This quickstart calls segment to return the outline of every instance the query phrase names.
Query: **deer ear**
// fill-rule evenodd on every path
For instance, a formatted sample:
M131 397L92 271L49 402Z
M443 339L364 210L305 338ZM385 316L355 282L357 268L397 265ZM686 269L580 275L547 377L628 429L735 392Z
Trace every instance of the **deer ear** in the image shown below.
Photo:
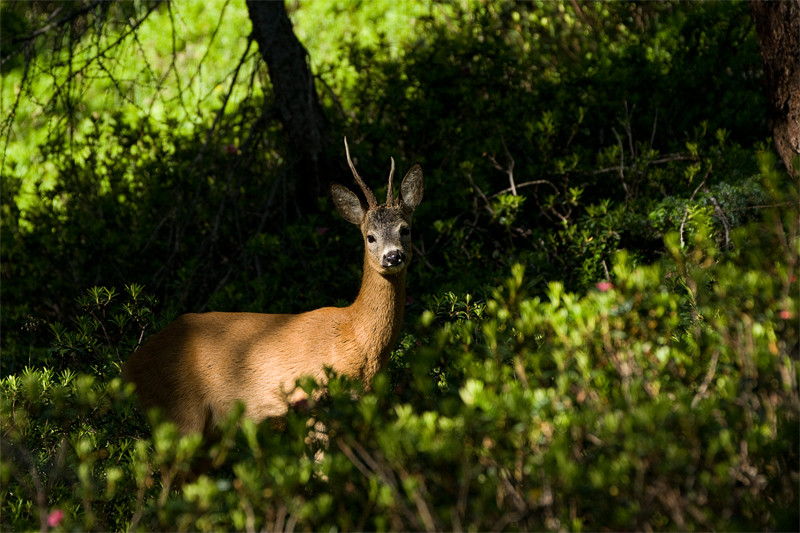
M357 196L344 186L337 184L333 184L330 189L331 197L338 212L347 221L360 226L366 210Z
M421 166L418 163L413 165L403 179L401 186L401 197L402 205L410 210L414 210L418 206L422 199L424 190L423 175Z

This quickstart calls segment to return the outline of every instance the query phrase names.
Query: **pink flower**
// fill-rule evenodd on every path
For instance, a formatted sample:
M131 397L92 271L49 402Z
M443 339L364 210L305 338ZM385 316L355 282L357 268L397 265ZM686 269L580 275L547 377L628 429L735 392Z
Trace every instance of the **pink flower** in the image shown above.
M63 510L59 509L54 509L56 510L51 511L47 517L47 522L48 526L52 528L58 526L61 522L63 520L64 514Z
M329 229L330 228L324 227L318 227L317 226L316 231L318 235L324 235Z
M236 155L238 150L236 146L237 145L232 144L225 146L225 152L229 155Z
M596 288L602 292L605 292L613 288L613 284L611 282L607 281L602 281L597 283L596 284Z
M779 312L779 316L780 318L785 320L789 320L793 318L793 313L789 310L784 309Z

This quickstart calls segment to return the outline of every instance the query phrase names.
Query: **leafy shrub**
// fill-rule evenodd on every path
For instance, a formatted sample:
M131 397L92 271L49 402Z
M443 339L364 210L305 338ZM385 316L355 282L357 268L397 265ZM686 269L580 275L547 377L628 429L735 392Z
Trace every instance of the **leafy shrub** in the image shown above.
M392 153L400 161L423 160L428 191L415 220L419 252L411 282L417 295L435 292L444 283L457 294L500 283L514 263L528 264L529 283L544 291L546 279L561 279L569 290L584 291L606 273L617 249L625 248L647 263L663 254L663 237L689 211L712 209L714 197L732 228L745 221L760 198L750 188L756 170L751 145L767 133L759 109L758 55L746 4L569 4L472 1L441 6L436 3L413 6L413 28L400 23L394 2L365 4L346 14L333 1L293 12L299 32L308 38L312 60L320 62L320 91L338 132L348 131L363 175L385 175L385 156ZM291 201L282 191L303 179L282 165L280 130L259 120L269 87L260 92L251 85L259 69L252 63L250 86L240 79L230 106L223 110L216 90L197 97L201 118L215 117L211 130L201 128L202 119L186 120L191 105L174 106L161 89L133 96L159 102L100 109L78 77L70 81L68 116L41 117L22 130L49 133L24 139L26 152L9 154L3 173L2 252L4 342L17 361L3 367L6 374L43 358L46 348L39 324L70 321L77 311L75 294L95 285L145 284L169 309L167 314L214 309L297 311L353 297L358 277L357 242L325 202L307 220L286 224ZM157 32L158 47L200 46L213 5L185 35L176 29L171 9L156 9L140 31L151 31L151 23L175 29L175 42ZM317 20L303 17L328 10L335 42L321 43ZM379 21L366 40L347 23L350 17ZM130 6L111 10L113 32L125 30ZM689 85L698 116L673 108ZM247 17L239 12L219 17L220 34L240 34L226 25ZM724 87L725 99L709 98L694 86ZM355 265L331 287L331 266ZM81 44L91 50L99 41L87 37L100 29L87 25ZM209 57L229 58L231 47L209 50ZM726 232L715 207L713 221L720 233ZM225 79L231 73L222 68L208 79ZM692 194L705 176L708 190ZM22 125L38 112L27 110Z
M116 378L105 382L68 371L32 370L3 379L2 517L5 529L26 529L57 521L56 528L212 530L299 529L385 530L456 529L793 529L797 524L799 456L798 381L797 210L772 210L762 223L734 231L729 249L699 230L682 247L675 232L666 237L670 257L649 266L633 266L629 255L621 251L610 266L611 279L580 295L568 292L560 282L550 282L544 295L529 297L524 266L514 266L511 277L481 300L449 293L430 297L415 332L408 333L393 356L393 369L405 380L379 375L372 392L351 395L360 386L332 376L327 397L303 411L291 411L282 425L241 420L242 410L233 412L217 440L203 443L199 436L180 437L171 424L154 422L152 438L132 410L128 392ZM86 313L97 314L110 291L94 290ZM784 188L764 166L771 193ZM197 471L197 460L205 456L212 468ZM97 350L100 356L114 361L114 350Z
M427 196L415 218L415 261L409 280L408 322L387 371L370 392L332 375L327 397L278 421L255 424L234 410L215 440L179 436L172 425L141 415L117 377L122 360L149 334L182 310L296 311L345 302L354 295L359 274L360 237L325 202L309 217L289 222L284 185L295 178L280 159L281 131L262 124L262 97L252 86L256 65L238 107L220 115L210 131L184 119L193 107L159 105L149 114L133 106L90 114L70 97L70 117L55 117L56 128L39 128L34 152L9 157L2 173L3 354L0 405L0 527L4 530L269 530L798 529L798 193L765 154L758 59L747 4L471 2L414 6L415 22L397 36L388 29L400 19L380 16L397 2L363 5L357 15L378 21L366 41L355 26L313 59L347 68L318 68L329 113L349 135L364 176L383 175L386 153L408 162L423 159ZM337 5L314 2L314 10L334 10L333 24L350 24ZM197 107L206 118L215 113L201 97ZM46 178L26 181L37 164ZM302 5L293 16L307 29Z

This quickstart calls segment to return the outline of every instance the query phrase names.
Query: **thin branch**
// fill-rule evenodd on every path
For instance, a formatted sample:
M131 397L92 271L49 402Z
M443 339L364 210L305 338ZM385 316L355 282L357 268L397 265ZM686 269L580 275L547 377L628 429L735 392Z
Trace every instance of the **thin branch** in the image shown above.
M516 188L513 171L514 171L515 162L506 144L502 135L501 136L501 142L503 146L507 160L507 167L502 167L491 154L486 156L492 163L495 168L507 174L509 178L511 193L512 191L513 196L517 196Z
M495 211L491 208L491 204L489 200L484 193L473 180L471 173L467 172L466 175L469 181L473 188L481 197L484 201L486 210L493 216L495 215Z
M630 191L626 182L624 172L626 167L624 165L624 146L621 138L614 127L612 130L616 138L620 148L620 162L618 167L614 167L610 170L617 170L621 183L626 194L626 202L630 195ZM630 157L634 157L633 152ZM626 106L627 109L627 103Z
M425 253L415 244L412 243L413 250L416 258L421 258L424 262L427 267L431 270L435 270L435 268L430 262L427 258Z
M212 48L212 44L215 40L218 33L221 27L225 12L230 3L230 0L226 0L221 9L220 10L220 14L218 18L218 22L210 36L207 40L205 52L198 64L198 69L191 75L189 82L189 87L193 86L195 78L200 74L200 66L202 66L209 54ZM252 36L247 39L251 40Z
M470 481L472 477L472 474L467 454L464 454L464 461L462 467L463 477L459 486L457 503L453 517L453 531L463 531L463 525L462 523L466 516L468 501Z
M772 209L780 207L784 207L788 205L796 205L795 203L790 201L780 202L773 204L766 204L760 205L746 206L735 208L730 208L729 211L734 212L739 211L743 211L751 209Z
M508 167L506 171L509 177L510 187L512 191L513 196L517 196L516 187L514 177L514 172L515 162L506 144L502 135L501 136L501 141L503 145L506 155L508 162Z
M116 47L130 35L136 31L139 27L159 5L160 1L152 4L145 14L139 19L133 22L128 28L119 38L86 61L81 67L76 70L71 70L65 81L61 84L56 86L55 92L49 100L48 105L50 105L57 100L61 93L63 88L69 84L73 79L80 74L93 63L100 58L105 56L106 52ZM70 56L70 67L72 64L72 56Z
M417 477L417 484L420 488L414 491L412 498L417 508L418 513L427 531L438 531L441 529L436 526L436 521L429 507L427 502L422 493L429 494L423 478L418 476ZM399 466L400 474L405 478L409 478L412 476L401 466Z
M249 35L247 42L247 46L238 63L233 74L229 88L225 95L221 106L216 115L211 127L207 133L206 137L194 161L194 164L199 163L207 148L209 142L221 118L224 114L225 109L235 87L239 72L247 57L254 38Z
M10 52L0 60L0 66L4 65L6 61L15 56L19 53L33 45L34 41L40 36L46 33L55 27L59 27L91 11L96 7L101 4L103 0L97 0L83 7L56 21L50 23L22 38L15 39L12 44L25 43L20 47ZM61 11L62 7L58 7L51 15L48 20L50 20Z
M321 75L313 75L314 79L323 87L330 98L335 105L341 116L352 121L353 121L357 118L348 113L347 112L338 95L334 90L325 80Z
M678 153L672 154L647 162L648 165L660 164L678 161L690 161L695 162L699 161L699 157ZM596 175L611 172L631 169L633 167L626 167L621 163L619 166L609 167L593 171L590 175Z
M175 15L172 2L168 2L167 4L171 28L171 45L172 49L170 65L170 70L174 73L177 90L176 98L178 99L181 107L188 117L190 114L184 100L184 87L181 81L180 70L177 65L178 49L176 41ZM191 92L192 85L191 83L187 86ZM199 73L199 66L197 71ZM210 47L210 42L208 46Z
M33 60L29 53L29 50L26 50L26 56L25 68L20 82L19 89L15 97L11 110L3 124L0 133L6 132L5 136L5 140L0 161L0 169L4 168L6 156L8 152L8 147L10 140L15 115L23 93L25 90L25 84L27 80L30 69L30 66Z
M691 407L695 408L705 394L705 393L714 377L716 370L719 357L719 350L715 350L707 373L691 403Z
M604 270L606 282L611 280L610 275L607 264L605 259L604 258L601 262L602 265Z
M632 109L628 110L628 103L627 98L624 102L626 116L625 121L625 126L627 138L631 155L635 159L637 156L635 148L633 141L633 137L631 125L634 112L635 112L636 104L633 105Z
M152 110L154 106L158 95L161 91L169 74L169 68L161 77L156 73L147 57L147 53L145 47L139 38L138 32L134 32L132 36L135 46L138 46L138 57L142 60L147 72L145 79L149 79L156 80L154 84L150 84L149 87L154 88L153 95L149 107L148 114L152 114ZM140 73L138 77L142 77Z
M123 89L120 83L106 66L104 62L98 59L98 65L101 70L105 73L114 86L121 98L138 109L141 109L132 98L127 95Z
M396 480L390 471L380 465L368 452L360 443L348 438L349 444L342 441L336 441L339 447L345 455L368 480L376 475L389 487L394 496L395 502L403 513L411 523L413 529L417 530L422 529L421 525L416 516L407 506L404 501Z
M524 182L515 186L518 190L524 187L535 185L549 185L555 189L556 193L559 192L557 187L551 182L547 180L534 180L532 181ZM506 188L495 193L488 197L491 199L494 198L513 190L510 188Z
M653 127L651 132L651 136L649 144L649 148L652 150L656 133L657 128L658 114L658 107L656 107L655 111L655 115L653 123Z
M585 15L576 0L570 0L570 3L573 9L583 23L591 25L591 22L587 20Z
M704 192L709 193L709 198L714 207L715 212L722 222L725 232L725 246L727 249L730 245L730 227L729 222L723 210L717 200L715 196L711 194L707 187L704 187Z

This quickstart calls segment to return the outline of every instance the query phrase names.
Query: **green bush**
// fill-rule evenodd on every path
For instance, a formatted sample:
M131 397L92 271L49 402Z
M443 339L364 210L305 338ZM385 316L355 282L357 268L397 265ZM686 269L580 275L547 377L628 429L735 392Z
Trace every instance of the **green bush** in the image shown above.
M495 529L678 529L682 530L793 529L797 523L800 432L798 384L797 210L771 209L762 222L733 231L731 247L725 248L699 230L681 247L677 233L666 236L670 257L649 266L634 266L628 253L619 252L610 266L611 282L602 282L583 295L567 292L561 282L550 282L544 296L529 296L523 265L514 266L511 277L481 300L449 293L429 298L415 330L406 336L393 356L392 373L378 376L373 391L354 400L351 390L360 386L332 376L328 395L307 410L291 412L283 424L255 424L234 411L218 439L204 444L199 436L180 437L171 424L154 422L152 438L117 378L100 381L91 375L30 369L3 379L2 513L4 529L30 529L61 517L57 528L173 530L334 529L348 530ZM87 315L96 324L90 345L99 358L116 363L115 347L138 337L138 325L120 339L103 334L98 314L114 291L95 289L84 302ZM62 356L87 345L64 340L87 329L80 319L71 332L59 328L53 347ZM153 319L143 310L127 315L105 315L110 323ZM786 189L765 166L770 192ZM139 302L140 292L129 290L128 298ZM211 464L197 471L199 458Z
M500 283L514 263L528 264L529 282L542 292L547 280L560 279L569 290L584 291L606 275L616 249L627 248L639 261L651 262L664 253L663 234L678 227L687 211L713 210L712 223L721 236L726 230L721 212L732 228L747 221L762 199L752 178L757 173L752 146L768 134L762 116L758 53L746 3L702 4L573 4L504 2L422 3L406 10L390 2L364 4L350 12L323 1L293 12L298 33L306 37L335 137L347 132L361 172L374 184L386 172L387 154L407 165L419 158L426 170L426 199L415 216L419 258L409 287L419 298L443 285L460 294ZM252 87L258 69L253 60L250 86L241 75L233 101L219 117L220 91L202 91L197 97L198 118L186 120L191 104L171 107L168 95L136 86L135 101L100 109L93 81L75 76L68 116L47 113L40 102L19 117L21 130L31 135L11 139L2 175L2 221L3 331L9 356L1 372L12 373L42 358L46 348L40 324L71 321L78 310L74 296L90 286L146 285L173 314L184 311L225 310L299 311L354 297L360 264L358 236L338 220L328 201L304 219L287 225L286 182L303 180L284 165L280 128L257 120L272 89ZM214 7L191 6L181 15L199 19L183 33L175 28L177 44L164 37L174 26L170 9L158 9L140 31L151 32L156 24L155 49L201 45ZM220 34L234 38L245 15L239 11L219 16ZM365 40L350 24L350 17L377 22ZM208 58L229 58L232 49L209 39ZM331 25L326 43L318 30L320 10ZM203 64L221 80L231 73L221 64ZM711 98L696 86L720 87L726 98ZM51 83L32 89L44 103ZM95 47L90 25L80 46ZM342 276L327 275L336 265L350 265ZM129 14L107 27L122 32Z
M346 130L361 173L374 185L385 173L388 154L407 165L419 158L426 171L426 197L415 216L415 259L409 276L407 322L389 365L370 391L332 375L326 396L281 420L256 424L234 411L215 440L179 436L173 426L139 412L117 375L128 353L180 312L211 310L293 312L351 301L360 276L361 239L324 198L305 218L287 216L292 200L282 193L288 180L300 180L282 160L282 131L260 118L272 89L258 88L259 64L250 60L226 112L216 117L221 93L214 88L171 109L169 96L140 85L124 106L104 110L89 79L74 77L64 116L37 112L46 98L24 103L2 132L32 131L30 138L9 138L1 176L2 367L0 371L0 530L534 530L798 530L798 415L798 198L795 185L773 168L763 115L759 58L747 4L487 2L452 3L369 2L344 13L337 2L316 1L293 12L299 35L305 35L335 137ZM197 48L209 33L243 41L227 17L164 6L146 26L186 19L192 38L158 33L159 46ZM209 80L227 80L232 48L208 53ZM90 48L104 42L88 24L74 38ZM7 62L4 79L20 80L19 64Z

